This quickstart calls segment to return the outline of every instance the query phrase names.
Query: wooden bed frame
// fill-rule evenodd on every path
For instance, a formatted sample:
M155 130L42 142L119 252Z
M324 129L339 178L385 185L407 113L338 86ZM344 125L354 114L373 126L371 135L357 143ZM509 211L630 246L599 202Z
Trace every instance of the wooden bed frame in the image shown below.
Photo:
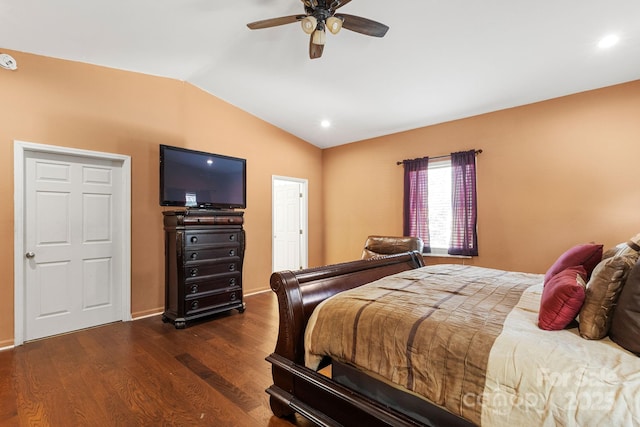
M272 365L273 385L267 389L273 414L280 417L289 416L296 412L322 426L422 426L426 425L437 426L469 425L469 423L439 407L424 402L420 409L428 414L426 418L417 419L372 399L304 366L304 335L307 322L314 308L322 301L340 292L357 287L392 274L424 266L423 258L417 251L403 254L350 262L305 270L276 272L271 275L270 286L277 296L279 307L279 332L275 352L266 358Z

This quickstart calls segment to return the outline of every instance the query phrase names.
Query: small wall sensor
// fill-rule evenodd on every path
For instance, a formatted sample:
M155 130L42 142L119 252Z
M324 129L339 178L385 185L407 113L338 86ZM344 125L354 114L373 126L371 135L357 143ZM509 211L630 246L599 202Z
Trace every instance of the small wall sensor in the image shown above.
M17 64L15 59L11 56L7 54L0 54L0 67L7 69L12 71L17 69Z

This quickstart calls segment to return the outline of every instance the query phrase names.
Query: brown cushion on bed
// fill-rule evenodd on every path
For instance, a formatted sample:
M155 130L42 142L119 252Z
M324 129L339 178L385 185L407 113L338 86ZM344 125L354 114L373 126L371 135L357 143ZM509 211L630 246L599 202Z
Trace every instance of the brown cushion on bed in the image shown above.
M577 245L564 252L545 273L544 282L545 284L555 275L566 269L566 268L581 265L585 268L588 278L597 264L601 261L602 255L603 245L590 243Z
M640 262L639 260L631 270L628 276L624 286L619 296L618 303L613 312L609 335L612 340L622 347L640 356Z
M618 252L619 251L627 246L626 243L623 242L603 252L602 260L615 256Z
M538 327L545 330L560 330L565 328L569 323L575 319L581 308L585 299L585 285L586 271L583 266L577 266L568 268L552 277L543 289L538 320Z
M600 339L605 337L609 331L613 310L629 272L636 262L639 254L632 246L639 247L630 241L626 246L618 251L618 255L603 259L595 268L587 285L585 301L579 315L579 332L582 337L588 339Z
M619 244L614 247L607 250L603 253L602 258L603 260L610 257L623 255L632 253L632 251L640 252L640 233L635 236L631 238L628 242L624 242Z

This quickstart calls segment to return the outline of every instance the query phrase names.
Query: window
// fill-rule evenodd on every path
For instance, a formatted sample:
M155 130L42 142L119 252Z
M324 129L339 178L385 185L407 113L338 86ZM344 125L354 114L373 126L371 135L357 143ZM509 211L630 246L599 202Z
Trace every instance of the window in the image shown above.
M473 256L478 255L476 230L477 224L475 154L475 149L466 152L454 153L449 157L430 160L426 158L404 161L405 176L404 183L404 235L421 237L424 242L425 253Z
M429 162L428 169L428 206L429 212L428 221L429 241L432 254L447 254L451 237L452 221L451 182L451 162L449 158L445 160L433 160Z

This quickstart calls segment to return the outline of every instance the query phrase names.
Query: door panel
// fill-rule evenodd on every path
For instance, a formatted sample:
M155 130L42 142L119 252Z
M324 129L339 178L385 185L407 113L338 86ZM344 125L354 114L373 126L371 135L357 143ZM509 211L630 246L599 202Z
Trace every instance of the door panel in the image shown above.
M67 295L69 290L68 285L70 282L70 266L69 262L53 262L49 263L41 263L37 271L36 278L36 282L41 290L37 296L37 300L30 301L32 304L33 314L39 319L43 319L52 316L68 315L71 309Z
M83 270L83 290L82 288L83 300L82 309L85 310L108 306L113 303L112 298L111 286L112 280L111 274L112 266L110 257L101 259L88 259L84 260Z

